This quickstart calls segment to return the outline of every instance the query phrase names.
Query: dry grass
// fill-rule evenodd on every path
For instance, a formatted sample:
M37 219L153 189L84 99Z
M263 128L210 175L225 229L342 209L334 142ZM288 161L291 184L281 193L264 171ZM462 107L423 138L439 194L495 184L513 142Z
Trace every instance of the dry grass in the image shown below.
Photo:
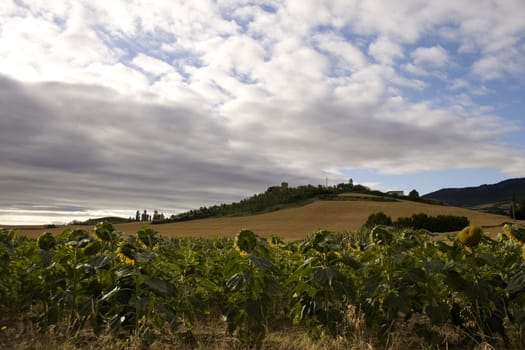
M46 333L40 333L26 329L25 334L13 329L0 332L0 348L16 350L53 350L57 349L70 350L141 350L145 349L156 350L169 350L173 349L188 350L218 350L245 349L236 338L226 334L224 323L216 322L209 324L198 324L192 332L179 331L175 333L167 332L158 335L157 339L146 345L140 336L133 335L126 338L118 338L107 335L96 336L87 330L83 333L69 338L59 331L51 329ZM263 343L262 350L338 350L342 349L357 350L365 350L386 349L390 350L423 349L443 349L458 350L467 348L473 350L516 349L523 349L519 344L515 343L504 346L503 344L493 345L483 342L478 344L465 342L466 337L453 328L441 330L446 333L443 343L426 343L414 335L408 324L400 324L397 331L391 334L386 344L378 341L377 332L366 328L361 320L352 325L352 329L347 331L345 336L334 337L322 336L315 338L310 337L305 328L289 326L269 332Z
M178 237L182 236L197 237L232 237L243 228L250 229L262 236L277 235L289 240L301 239L320 228L339 232L354 231L362 226L370 214L378 212L384 212L394 220L400 217L406 217L416 213L425 213L432 216L441 215L451 215L466 216L472 224L483 226L487 234L492 236L501 231L502 224L511 220L505 216L485 213L461 208L428 204L402 200L395 202L364 200L346 201L317 201L301 207L290 208L257 215L237 217L213 218L157 225L150 226L162 235L168 237ZM79 227L85 229L92 229L88 226L63 226L51 229L45 229L41 226L18 226L20 233L29 237L36 237L45 230L56 234L61 232L66 228ZM145 224L137 222L114 225L121 232L133 233Z

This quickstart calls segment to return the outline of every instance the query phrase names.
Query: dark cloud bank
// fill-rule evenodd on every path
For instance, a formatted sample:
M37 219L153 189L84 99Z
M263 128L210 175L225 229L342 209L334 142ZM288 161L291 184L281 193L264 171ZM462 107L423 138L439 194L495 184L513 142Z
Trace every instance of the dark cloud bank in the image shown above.
M0 207L6 208L28 209L28 205L60 209L72 206L74 210L87 209L158 208L170 210L184 209L239 199L284 179L298 183L306 183L311 179L294 175L271 160L249 150L231 150L230 142L234 137L218 119L195 110L168 107L125 100L112 91L96 86L84 86L56 83L20 83L1 76L0 81L0 155L2 166L0 170L0 185L2 192Z

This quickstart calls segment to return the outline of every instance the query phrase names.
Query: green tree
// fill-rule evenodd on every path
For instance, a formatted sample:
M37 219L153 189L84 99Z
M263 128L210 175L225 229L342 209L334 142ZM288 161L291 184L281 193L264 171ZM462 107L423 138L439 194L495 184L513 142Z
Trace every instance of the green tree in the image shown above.
M417 190L414 189L408 193L410 194L408 195L409 199L416 200L420 198L419 194Z
M519 200L515 208L515 219L520 220L524 220L525 218L525 198Z

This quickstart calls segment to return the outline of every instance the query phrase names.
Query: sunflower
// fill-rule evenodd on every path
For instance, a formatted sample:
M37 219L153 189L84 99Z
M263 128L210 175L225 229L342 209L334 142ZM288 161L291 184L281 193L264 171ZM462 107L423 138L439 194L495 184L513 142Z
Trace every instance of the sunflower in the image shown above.
M93 230L93 231L98 238L103 241L109 242L113 241L116 237L116 232L113 226L108 222L101 222L97 224L96 224Z
M56 241L51 232L44 232L38 237L37 242L39 248L43 250L49 250L55 247L56 243Z
M248 230L241 230L235 238L234 245L235 249L243 256L246 256L254 250L257 245L257 236L252 231Z
M505 224L503 227L503 231L505 235L506 236L517 245L521 245L525 244L525 228L522 227L524 226L514 224L514 225Z
M137 231L137 237L140 244L145 248L152 248L158 243L159 239L157 235L157 231L154 230L146 227L144 227Z
M121 242L118 246L116 252L117 256L121 262L127 265L134 265L136 261L136 248L133 244L129 242L125 243Z

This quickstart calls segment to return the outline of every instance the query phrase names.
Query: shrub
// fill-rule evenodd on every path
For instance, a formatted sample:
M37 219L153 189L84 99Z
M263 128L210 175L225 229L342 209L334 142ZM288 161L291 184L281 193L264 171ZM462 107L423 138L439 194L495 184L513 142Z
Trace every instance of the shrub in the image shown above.
M366 223L365 222L364 227L373 227L379 225L392 226L392 219L384 213L382 212L378 212L368 216Z
M425 229L434 232L446 232L457 231L462 229L470 224L470 222L467 217L463 216L445 215L440 215L433 217L423 213L416 214L413 214L411 218L405 217L399 217L392 225L399 227L410 227L416 229Z

